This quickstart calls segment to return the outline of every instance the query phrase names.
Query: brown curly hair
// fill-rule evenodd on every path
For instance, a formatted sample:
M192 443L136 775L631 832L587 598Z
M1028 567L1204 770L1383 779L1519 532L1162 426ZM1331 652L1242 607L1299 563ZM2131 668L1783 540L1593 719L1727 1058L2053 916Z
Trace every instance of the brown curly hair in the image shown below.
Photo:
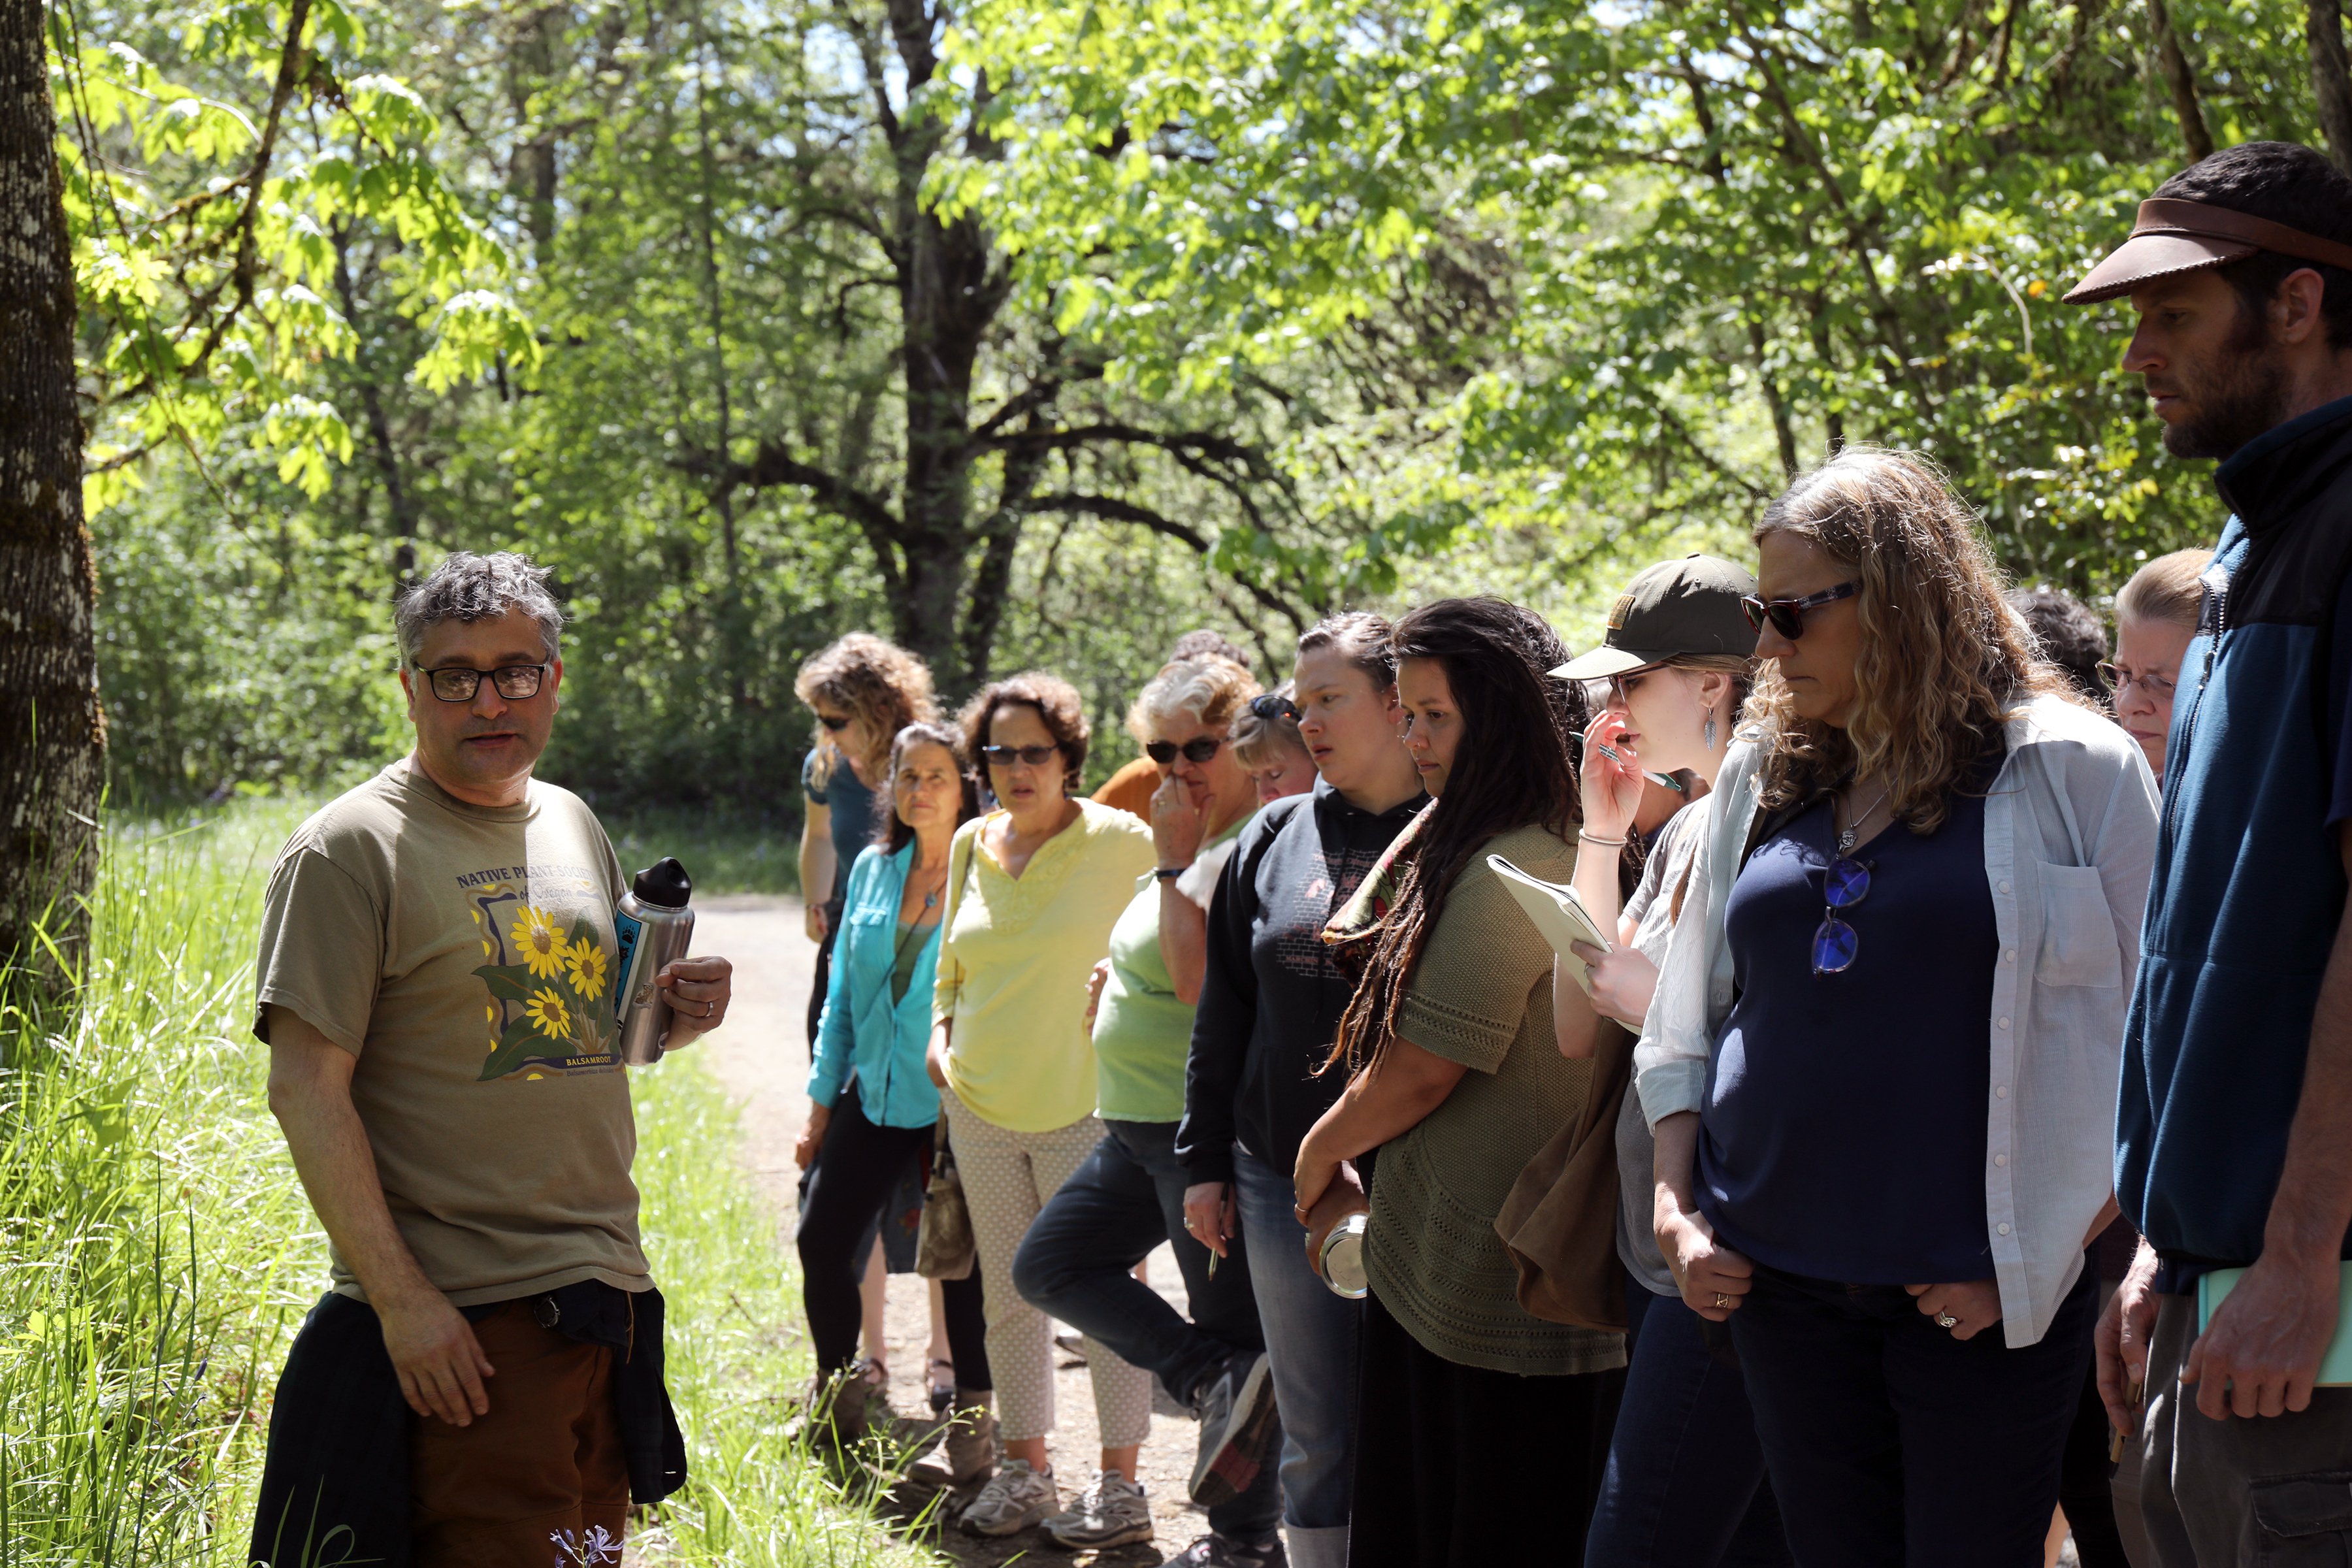
M864 722L871 751L860 759L877 779L886 776L893 738L909 723L936 721L940 718L930 670L919 657L884 638L863 632L845 635L804 662L795 676L794 691L799 700L814 709L820 700ZM821 724L817 728L819 785L824 783L838 748L824 744L829 736Z
M1895 817L1923 836L1942 825L1951 790L2000 740L2005 722L2031 694L2073 696L2064 676L2037 657L2026 624L2005 602L2003 578L1974 530L1975 517L1928 459L1910 452L1853 446L1799 478L1769 506L1754 531L1758 542L1784 531L1811 539L1855 574L1863 643L1855 671L1857 697L1851 722L1842 729L1800 717L1775 660L1762 662L1745 715L1760 731L1762 804L1769 812L1797 804L1857 775L1882 781Z
M964 735L965 754L976 768L985 767L981 759L991 722L998 709L1010 705L1026 706L1034 710L1060 750L1065 763L1064 788L1066 795L1078 795L1091 732L1078 691L1066 681L1046 671L1029 670L990 683L967 701L956 720Z

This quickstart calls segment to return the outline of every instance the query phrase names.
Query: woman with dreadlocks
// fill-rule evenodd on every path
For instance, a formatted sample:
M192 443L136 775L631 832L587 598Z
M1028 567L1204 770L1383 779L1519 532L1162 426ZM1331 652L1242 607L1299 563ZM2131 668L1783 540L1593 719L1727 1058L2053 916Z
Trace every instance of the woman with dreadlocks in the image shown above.
M1346 1091L1306 1135L1295 1168L1298 1216L1328 1226L1334 1184L1355 1184L1351 1163L1378 1150L1365 1253L1370 1288L1362 1330L1350 1568L1551 1563L1580 1556L1613 1422L1625 1358L1622 1335L1540 1321L1518 1305L1516 1271L1494 1223L1522 1167L1559 1129L1582 1114L1596 1016L1575 991L1555 1018L1551 952L1487 863L1497 855L1538 877L1565 882L1572 873L1579 794L1569 747L1586 718L1581 686L1547 677L1569 654L1539 616L1491 597L1440 601L1404 616L1392 633L1407 747L1433 801L1366 882L1325 939L1369 955L1331 1057L1351 1074Z

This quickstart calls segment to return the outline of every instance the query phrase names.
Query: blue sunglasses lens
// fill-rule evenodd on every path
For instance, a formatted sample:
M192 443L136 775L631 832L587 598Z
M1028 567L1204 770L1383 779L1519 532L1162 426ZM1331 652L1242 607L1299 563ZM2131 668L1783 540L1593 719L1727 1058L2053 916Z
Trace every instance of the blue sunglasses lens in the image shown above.
M1842 858L1832 864L1826 874L1824 885L1825 902L1832 909L1845 909L1861 901L1870 890L1871 876L1868 867L1851 858Z
M1812 968L1816 974L1838 973L1848 968L1854 961L1858 948L1858 938L1853 929L1844 921L1832 917L1823 921L1814 934L1812 949Z

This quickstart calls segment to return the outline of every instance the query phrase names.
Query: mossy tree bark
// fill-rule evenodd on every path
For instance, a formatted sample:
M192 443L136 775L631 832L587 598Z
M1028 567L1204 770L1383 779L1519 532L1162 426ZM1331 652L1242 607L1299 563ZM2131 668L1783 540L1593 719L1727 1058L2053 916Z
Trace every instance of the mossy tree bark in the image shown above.
M94 630L95 572L81 500L83 429L76 404L74 342L77 306L45 43L43 0L0 0L0 957L50 968L50 948L33 934L37 921L58 953L73 962L81 927L79 894L86 889L95 861L95 820L104 772L104 722L99 701Z

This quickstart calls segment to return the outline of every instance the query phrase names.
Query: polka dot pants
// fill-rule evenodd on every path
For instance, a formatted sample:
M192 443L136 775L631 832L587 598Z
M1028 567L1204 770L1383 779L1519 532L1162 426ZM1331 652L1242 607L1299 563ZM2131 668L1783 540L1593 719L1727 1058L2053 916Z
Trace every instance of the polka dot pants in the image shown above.
M1062 1128L1040 1133L1019 1132L985 1121L951 1091L942 1096L978 1251L987 1320L986 1342L1003 1438L1013 1441L1047 1436L1055 1425L1053 1351L1048 1318L1021 1299L1013 1283L1013 1262L1022 1239L1045 1202L1090 1154L1104 1135L1101 1122L1092 1115ZM1121 1360L1089 1337L1087 1356L1104 1447L1140 1445L1150 1434L1150 1374Z

